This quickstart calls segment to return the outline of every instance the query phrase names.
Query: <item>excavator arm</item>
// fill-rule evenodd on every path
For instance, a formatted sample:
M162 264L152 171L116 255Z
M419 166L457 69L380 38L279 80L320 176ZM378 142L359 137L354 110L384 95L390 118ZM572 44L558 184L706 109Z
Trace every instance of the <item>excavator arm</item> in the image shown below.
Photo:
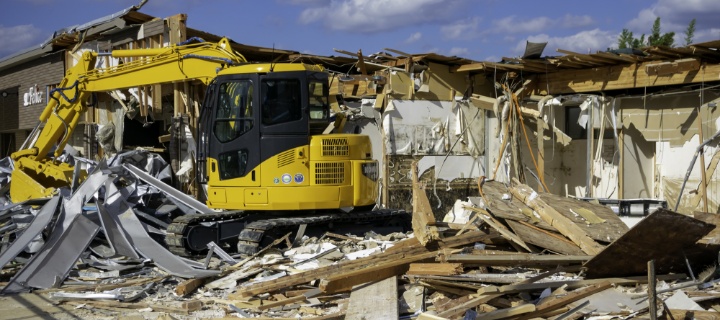
M39 118L39 123L30 138L32 142L24 144L24 148L10 155L14 162L10 191L11 201L18 202L29 199L47 197L57 188L70 185L73 178L73 167L57 160L71 136L87 106L87 102L93 93L157 84L190 80L198 80L206 84L214 79L218 71L225 67L247 63L246 59L240 54L232 50L228 39L224 38L216 43L205 42L193 43L184 43L163 48L119 50L105 53L86 51L76 65L68 70L65 77L55 89L51 91L48 103ZM108 56L118 58L134 58L130 61L110 68L96 68L98 56Z

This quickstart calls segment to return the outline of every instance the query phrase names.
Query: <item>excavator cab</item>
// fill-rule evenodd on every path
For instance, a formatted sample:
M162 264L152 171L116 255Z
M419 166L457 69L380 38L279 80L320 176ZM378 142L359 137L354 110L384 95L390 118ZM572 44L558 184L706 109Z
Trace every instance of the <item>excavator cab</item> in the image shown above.
M213 208L259 210L301 210L334 209L374 204L377 191L377 162L372 159L370 139L366 136L349 134L320 135L329 123L328 75L321 67L302 64L249 64L224 69L208 87L199 122L198 157L198 180L204 185L208 205Z

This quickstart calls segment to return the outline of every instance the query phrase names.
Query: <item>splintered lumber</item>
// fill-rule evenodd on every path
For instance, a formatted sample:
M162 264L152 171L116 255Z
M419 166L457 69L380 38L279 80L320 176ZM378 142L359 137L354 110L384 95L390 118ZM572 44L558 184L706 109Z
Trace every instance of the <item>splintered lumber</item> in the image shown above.
M233 299L237 300L259 294L268 292L272 292L312 281L317 279L324 278L337 274L363 268L374 263L376 261L392 261L410 255L430 252L427 248L419 244L415 238L404 240L382 253L355 260L347 261L343 261L337 264L319 268L313 270L295 274L276 279L253 284L238 288L237 292L229 295L229 299ZM477 242L487 241L491 239L496 239L499 235L492 233L488 233L481 231L471 231L459 236L445 238L437 242L438 247L443 249L448 248L453 248Z
M527 319L536 318L566 306L571 303L584 298L605 290L612 286L611 282L606 281L604 282L598 283L581 289L554 296L547 297L538 304L535 311L524 315L519 319Z
M603 250L603 246L597 243L591 238L578 226L573 222L564 216L540 198L537 193L528 186L517 182L517 186L509 188L514 196L521 200L536 211L544 221L554 227L580 247L582 251L589 255L595 255Z
M493 293L507 294L534 291L541 291L548 288L557 288L565 286L568 289L574 289L586 286L595 285L601 283L608 282L615 285L631 285L643 283L647 283L647 276L639 276L637 277L611 278L580 280L558 281L514 284L497 287L491 286L482 288L478 290L478 294L495 294ZM673 280L682 279L686 277L684 274L670 274L658 276L657 279L666 281Z
M345 319L350 320L377 319L397 319L399 315L397 278L393 276L383 280L370 284L358 285L352 288L350 296L350 302L347 309Z
M532 312L536 310L536 306L533 304L523 304L521 305L504 309L500 309L493 311L485 313L480 314L474 319L479 320L493 320L514 317Z
M556 233L544 230L522 221L505 220L506 222L515 233L526 242L536 246L550 250L558 253L572 255L582 255L583 251L574 243L563 236Z
M444 318L456 318L464 314L466 310L474 308L493 299L500 297L503 294L490 294L484 295L485 294L474 297L470 296L468 297L472 297L468 300L464 297L455 300L463 301L464 299L465 301L461 303L443 311L438 313L438 316Z
M526 267L580 264L590 260L591 256L583 255L576 256L554 255L522 254L490 255L464 254L453 254L445 257L445 262L454 262L468 264L488 266L522 266Z
M428 199L423 188L420 187L418 179L418 165L416 160L412 164L413 205L412 222L413 231L415 236L422 245L426 245L429 241L440 239L440 234L436 226L433 225L436 221Z
M434 280L427 280L423 281L418 281L418 284L432 289L436 291L441 291L446 292L457 295L462 296L473 294L477 292L478 287L470 285L457 284L453 282Z
M466 206L464 208L475 212L477 217L481 219L485 223L497 231L504 237L510 241L518 245L529 252L533 252L527 245L524 241L491 216L490 213L483 209Z
M330 293L340 292L350 290L353 286L364 283L371 282L393 276L401 275L407 271L410 263L435 258L441 251L431 251L433 252L422 253L398 259L378 262L377 264L370 266L366 266L362 269L354 270L333 275L320 281L320 288L323 292Z
M319 289L314 289L306 292L300 295L294 297L276 301L261 305L256 309L261 310L265 310L280 306L283 306L294 302L298 302L303 301L310 298L316 297L322 293Z
M460 263L411 263L409 269L406 274L411 275L457 275L463 273L463 265Z
M213 277L204 277L202 278L188 279L180 283L176 286L175 291L178 296L184 296L193 292L199 287L203 285Z
M86 304L94 307L105 308L130 309L141 309L150 308L154 311L159 312L163 312L184 314L188 314L201 309L203 305L201 301L194 300L184 302L179 306L168 306L156 304L139 303L139 302L132 303L115 301L82 301L82 304ZM70 301L70 303L80 303L76 301Z
M606 242L611 242L616 240L630 229L611 208L600 204L566 197L549 193L540 193L538 197L546 203L551 204L554 209L562 215L572 221L591 238L597 241ZM597 222L602 220L602 223L591 223L591 221Z
M683 251L691 248L700 239L712 230L714 226L691 217L673 212L665 209L659 209L647 216L617 240L613 242L603 251L584 264L587 278L596 278L639 275L646 274L647 261L655 260L656 273L683 272L686 267Z
M712 311L685 310L670 309L667 319L676 320L690 319L705 320L716 320L720 319L720 313Z

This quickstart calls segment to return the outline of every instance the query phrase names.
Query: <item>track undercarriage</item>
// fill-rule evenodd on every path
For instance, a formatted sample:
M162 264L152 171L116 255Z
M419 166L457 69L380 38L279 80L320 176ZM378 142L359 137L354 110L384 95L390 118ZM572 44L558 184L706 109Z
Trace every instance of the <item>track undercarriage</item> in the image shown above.
M251 255L274 240L290 232L293 238L301 226L306 224L305 234L311 235L331 231L338 233L351 232L366 232L371 230L380 233L397 231L402 232L410 230L411 217L406 211L390 209L370 210L357 209L348 213L336 211L327 211L298 214L298 212L231 211L208 214L200 214L184 215L174 219L167 229L166 242L170 250L177 255L186 256L195 256L203 254L207 249L207 245L211 240L230 253L238 253L242 255Z

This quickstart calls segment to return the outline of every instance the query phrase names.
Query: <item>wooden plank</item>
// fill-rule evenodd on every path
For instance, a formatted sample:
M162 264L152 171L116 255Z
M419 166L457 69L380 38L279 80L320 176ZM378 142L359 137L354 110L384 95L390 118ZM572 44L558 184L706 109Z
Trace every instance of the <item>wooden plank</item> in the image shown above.
M537 196L539 195L527 185L521 184L514 179L517 185L510 188L511 193L524 202L538 213L544 221L556 228L564 235L570 239L582 249L586 254L595 255L602 251L603 247L587 235L583 230L544 201Z
M558 253L570 255L582 255L583 253L579 247L571 241L559 234L541 229L522 221L505 220L506 222L518 236L526 242Z
M397 278L393 276L386 279L371 284L354 286L352 290L348 307L345 318L347 320L380 319L396 319L399 315Z
M533 252L533 250L529 248L525 242L511 231L508 229L497 220L492 217L488 211L479 208L471 207L463 207L476 213L476 216L488 225L497 231L505 238L521 247L529 252Z
M178 284L175 289L176 294L181 297L189 294L195 291L199 287L205 284L205 282L215 277L205 277L203 278L188 279Z
M720 73L720 64L707 64L699 71L687 71L661 76L649 75L644 71L646 66L657 63L656 61L649 61L641 64L621 65L562 71L546 74L537 74L538 85L532 94L546 94L546 88L554 95L587 92L591 92L659 86L686 85L707 81L707 75Z
M365 265L362 269L339 273L326 278L320 281L320 289L327 293L339 292L349 290L354 286L359 284L376 281L387 277L400 275L407 272L410 263L435 258L440 252L438 251L429 252L408 256L404 258L387 261L382 261L374 265L370 266Z
M630 230L600 253L584 264L587 271L587 278L597 278L640 275L646 274L646 262L655 259L656 273L684 272L686 268L683 251L689 249L701 238L712 230L714 226L696 219L664 209L659 209L643 219Z
M413 203L412 224L414 234L421 244L425 245L430 241L439 239L440 235L438 229L433 225L436 221L428 199L423 188L420 187L418 179L418 166L417 161L413 161L412 166Z
M448 309L442 312L438 313L438 317L449 318L456 318L464 314L466 310L474 308L480 305L498 297L502 296L502 294L484 294L470 299L465 302Z
M474 319L478 320L494 320L515 317L532 312L536 311L536 306L533 304L523 304L521 305L504 309L500 309L486 313L480 314Z
M290 304L294 302L298 302L303 301L309 298L315 297L321 294L323 292L318 289L314 289L306 292L301 295L290 298L285 299L263 304L256 309L261 310L267 310L275 307L282 306Z
M574 256L560 255L519 254L495 255L461 254L452 254L444 257L444 261L449 262L457 262L467 264L490 266L521 266L526 267L549 266L580 264L590 260L593 256L583 255Z
M540 220L537 224L537 216L535 219L522 213L523 208L532 212L522 201L514 197L508 200L503 200L503 195L510 195L510 191L503 183L495 181L485 181L482 185L482 190L488 211L492 213L496 218L501 219L528 222L540 228L551 231L556 231L558 230L544 221Z
M712 177L717 167L720 162L720 149L714 153L714 154L710 162L707 167L705 174L706 177ZM703 192L701 192L707 188L702 188L702 181L696 190L700 191L692 197L690 204L690 208L695 209L699 205L700 201L703 197Z
M309 282L316 279L328 277L332 275L341 273L366 267L378 261L389 261L400 259L405 256L410 255L429 252L428 249L420 245L414 237L403 241L382 253L359 259L350 261L343 261L337 264L319 268L309 271L295 274L278 279L258 283L238 288L237 292L229 295L228 299L240 299L263 293L286 289L292 286ZM466 245L470 243L488 241L491 239L500 237L495 233L489 233L482 231L472 231L459 236L445 238L437 242L440 248L453 248Z
M526 314L521 317L517 318L519 320L537 318L562 308L573 302L587 297L610 288L612 284L606 281L599 283L580 289L555 296L550 296L539 303L536 307L537 311Z
M482 288L478 290L478 294L483 294L498 293L507 294L534 291L541 291L547 288L557 288L565 286L568 289L574 289L606 282L617 285L634 285L643 283L647 283L647 276L637 276L635 277L613 278L592 279L582 280L556 281L532 283L522 283L507 285L496 287L491 286ZM682 279L686 277L684 274L671 274L667 275L656 276L658 280L673 280Z
M712 311L703 311L689 310L685 310L669 309L668 319L675 320L693 319L698 320L716 320L720 319L720 313Z
M463 273L463 265L459 263L413 263L409 265L409 269L406 274L411 275L455 275Z
M591 238L596 241L607 242L611 242L616 240L630 229L609 207L598 204L548 193L539 193L539 198L545 202L552 205L554 209L568 219L572 221ZM606 222L600 223L588 224L586 219L581 216L579 211L583 211L582 209L588 210Z

